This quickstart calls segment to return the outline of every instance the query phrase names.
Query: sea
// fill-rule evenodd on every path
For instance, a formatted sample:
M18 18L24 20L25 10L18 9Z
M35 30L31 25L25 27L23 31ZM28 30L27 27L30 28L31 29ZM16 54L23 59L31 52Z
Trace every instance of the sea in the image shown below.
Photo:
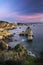
M23 44L23 45L27 50L32 52L33 54L37 55L41 52L43 51L43 24L31 24L33 25L24 26L26 25L22 26L16 26L16 28L12 30L9 30L10 33L13 34L12 39L13 41L8 43L11 48L15 47L17 44ZM31 42L27 41L27 37L25 36L19 36L20 32L25 31L26 31L26 30L29 26L32 30L33 34L33 40Z

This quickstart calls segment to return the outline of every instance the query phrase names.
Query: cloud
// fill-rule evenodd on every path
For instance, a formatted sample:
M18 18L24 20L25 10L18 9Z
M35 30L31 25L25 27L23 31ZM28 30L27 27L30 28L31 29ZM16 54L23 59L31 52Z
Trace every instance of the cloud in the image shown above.
M10 21L14 20L13 21L17 20L15 21L19 22L43 22L43 13L39 13L30 15L20 15L18 12L8 13L5 12L4 14L0 15L0 19L6 19L4 20L9 19L10 19ZM12 19L13 20L11 20L11 19Z
M0 20L12 21L23 22L43 22L43 0L12 0L14 1L10 0L0 0ZM36 13L36 14L35 15L35 13Z
M28 22L43 22L43 13L39 13L30 15L20 15L19 13L15 12L13 13L11 13L10 16L14 19L19 20L17 21Z

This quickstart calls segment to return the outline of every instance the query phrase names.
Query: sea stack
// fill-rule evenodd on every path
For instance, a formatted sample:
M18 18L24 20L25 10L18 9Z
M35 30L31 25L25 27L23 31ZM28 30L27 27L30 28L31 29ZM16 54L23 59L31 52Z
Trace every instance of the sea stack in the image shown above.
M33 40L33 33L31 29L30 30L28 34L28 40L31 41Z
M28 41L32 41L33 39L33 33L30 27L28 27L27 30L28 38L27 36Z

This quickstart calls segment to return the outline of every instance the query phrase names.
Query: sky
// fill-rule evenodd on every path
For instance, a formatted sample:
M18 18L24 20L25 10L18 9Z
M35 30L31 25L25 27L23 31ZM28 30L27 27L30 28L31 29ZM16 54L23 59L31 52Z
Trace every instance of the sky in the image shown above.
M43 22L43 0L0 0L0 20L2 20L10 22Z

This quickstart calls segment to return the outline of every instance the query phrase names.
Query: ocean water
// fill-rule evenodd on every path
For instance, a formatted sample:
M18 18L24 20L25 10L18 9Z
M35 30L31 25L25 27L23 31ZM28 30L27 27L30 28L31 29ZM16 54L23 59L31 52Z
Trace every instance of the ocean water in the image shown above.
M42 50L43 52L43 24L32 24L34 25L30 25L31 28L33 32L34 38L33 36L33 41L31 42L27 41L27 38L24 36L19 36L19 33L26 30L27 28L28 27L30 26L20 26L16 27L16 29L10 30L11 35L12 34L15 33L15 34L12 38L13 42L9 42L9 46L13 47L12 48L18 44L18 43L23 44L23 45L27 50L31 51L35 54L37 54L41 52ZM16 40L18 41L15 41Z

